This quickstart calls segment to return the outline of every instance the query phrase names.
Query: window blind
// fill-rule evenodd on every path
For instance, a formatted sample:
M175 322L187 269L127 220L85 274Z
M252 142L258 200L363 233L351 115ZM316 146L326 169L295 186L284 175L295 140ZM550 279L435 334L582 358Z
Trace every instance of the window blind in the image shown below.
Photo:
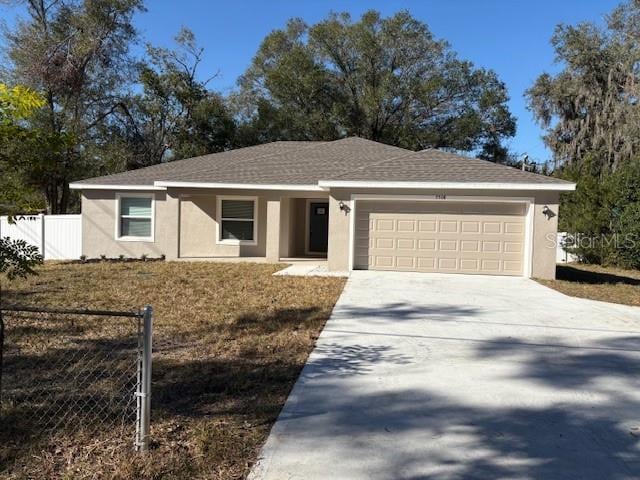
M222 219L247 219L252 220L254 217L254 201L250 200L222 200Z

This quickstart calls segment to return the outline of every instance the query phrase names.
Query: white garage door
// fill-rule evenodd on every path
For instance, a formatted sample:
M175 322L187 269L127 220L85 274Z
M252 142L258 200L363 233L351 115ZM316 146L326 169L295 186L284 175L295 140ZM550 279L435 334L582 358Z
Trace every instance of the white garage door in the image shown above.
M526 205L519 203L404 202L358 201L356 210L354 268L361 269L502 275L522 275L524 269L525 223Z

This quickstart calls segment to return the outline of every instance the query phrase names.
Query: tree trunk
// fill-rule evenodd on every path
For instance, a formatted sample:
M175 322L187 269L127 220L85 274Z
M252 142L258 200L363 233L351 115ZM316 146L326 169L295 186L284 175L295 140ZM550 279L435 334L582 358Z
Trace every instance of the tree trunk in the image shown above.
M45 193L46 207L46 214L54 214L56 209L56 200L55 189L52 183L48 183L44 189Z
M65 178L62 181L61 189L62 189L60 201L59 212L61 214L65 214L68 212L68 208L70 195L70 191L68 183Z

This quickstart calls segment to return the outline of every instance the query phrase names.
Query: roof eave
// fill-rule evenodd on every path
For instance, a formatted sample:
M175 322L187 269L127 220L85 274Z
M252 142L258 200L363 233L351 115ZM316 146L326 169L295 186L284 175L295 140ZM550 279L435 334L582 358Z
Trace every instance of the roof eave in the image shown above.
M166 190L166 187L151 185L136 185L114 184L96 184L77 182L69 183L69 188L73 190L118 190L141 191L162 191Z
M303 191L323 191L317 184L263 184L241 183L207 182L191 182L169 181L155 181L154 185L165 188L169 187L182 188L235 189L268 190Z
M325 191L331 188L369 188L392 189L457 189L480 190L500 190L571 191L575 190L577 184L568 182L564 183L520 183L498 182L410 182L398 181L392 182L328 180L319 181L317 185L309 184L262 184L240 183L156 181L153 185L97 184L93 184L77 182L69 185L72 190L117 190L140 191L163 191L169 188L189 188L263 190L306 191Z
M370 188L393 189L458 189L481 190L525 190L548 191L574 191L577 184L568 182L564 183L526 183L504 182L418 182L392 181L358 181L336 180L318 181L319 187L326 190L330 188Z
M76 190L118 190L141 191L164 191L168 188L181 188L236 189L271 190L306 191L324 191L318 185L285 184L265 184L233 183L211 182L185 182L163 181L157 181L152 185L136 185L114 184L95 184L76 182L69 185L70 188Z

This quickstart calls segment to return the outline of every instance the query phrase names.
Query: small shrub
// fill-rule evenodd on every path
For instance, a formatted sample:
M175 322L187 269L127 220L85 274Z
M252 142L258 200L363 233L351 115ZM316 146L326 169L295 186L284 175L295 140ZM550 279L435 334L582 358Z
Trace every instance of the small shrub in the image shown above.
M640 268L640 162L636 161L621 166L615 171L603 176L595 174L585 167L585 171L569 167L565 169L566 179L577 181L576 191L561 197L559 230L577 234L581 239L570 251L578 256L582 262L603 265L610 265L635 269Z
M80 258L81 263L86 263L87 261L87 256L85 255L81 255Z
M36 273L34 269L36 266L42 264L43 258L36 247L28 244L23 240L12 240L8 237L0 238L0 273L5 273L10 280L19 277L23 278Z
M146 262L148 257L147 254L142 254L140 258L143 262Z
M118 257L118 258L120 261L124 261L125 260L125 256L124 254L120 254Z
M105 254L101 254L100 257L100 258L102 261L106 261L107 260L107 256Z

